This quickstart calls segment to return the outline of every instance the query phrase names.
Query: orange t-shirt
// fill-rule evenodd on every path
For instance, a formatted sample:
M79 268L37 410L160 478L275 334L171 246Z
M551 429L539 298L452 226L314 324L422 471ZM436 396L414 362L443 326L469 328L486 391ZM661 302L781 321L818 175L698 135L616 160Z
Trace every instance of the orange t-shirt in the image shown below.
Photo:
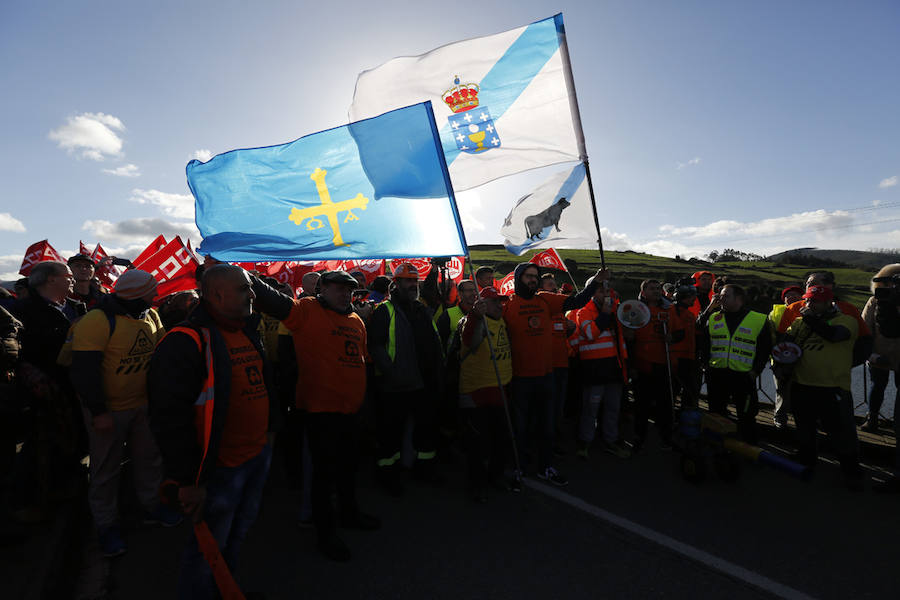
M685 334L684 338L680 341L670 345L670 358L675 361L680 358L692 360L696 359L696 323L695 316L689 309L673 307L670 311L670 318L678 319L671 324L672 331L683 329Z
M635 331L634 351L632 355L636 366L641 372L649 372L654 364L666 365L666 349L664 331L670 331L682 327L679 319L673 317L674 307L663 308L656 306L648 305L651 315L650 321L643 327ZM659 318L660 313L667 313L663 320ZM665 329L663 323L664 319L666 322Z
M504 317L509 335L512 349L513 375L517 377L539 377L552 372L554 364L554 347L552 315L561 314L567 295L547 292L539 292L528 301L515 293L504 306Z
M847 302L836 300L835 304L840 312L844 314L856 318L858 325L858 333L859 337L871 335L870 329L862 318L858 309L853 305ZM805 304L805 300L801 300L790 304L786 307L778 327L778 333L785 333L790 326L796 319L801 317L800 310Z
M290 314L282 323L292 332L298 369L296 404L299 408L312 412L335 412L352 414L358 411L363 401L366 387L366 364L368 360L366 330L363 321L354 313L343 315L323 307L317 299L309 297L296 300Z
M225 422L219 447L218 462L219 466L232 467L238 466L259 454L267 442L266 434L268 426L269 399L264 379L262 358L251 341L242 330L228 331L221 329L231 360L230 394Z

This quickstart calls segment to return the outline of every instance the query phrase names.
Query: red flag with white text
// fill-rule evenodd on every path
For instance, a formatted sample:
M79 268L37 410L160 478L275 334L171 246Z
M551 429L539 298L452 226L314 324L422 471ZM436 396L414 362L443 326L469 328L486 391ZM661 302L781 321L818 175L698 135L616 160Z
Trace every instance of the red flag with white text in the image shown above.
M499 292L504 295L509 296L514 295L514 272L512 272L499 281Z
M113 287L115 281L120 274L116 267L110 263L100 265L101 261L109 256L102 247L99 242L95 249L90 255L97 265L95 274L104 288L109 289Z
M40 262L50 261L65 262L56 250L49 244L48 239L35 243L28 247L25 253L19 272L19 274L27 277L30 273L34 265Z
M159 251L163 249L167 244L166 240L162 234L158 235L132 262L134 265L138 265L144 262Z
M79 240L79 248L78 253L87 256L91 256L91 253L87 246L82 242L84 241Z
M157 290L157 302L166 296L175 292L196 289L195 275L199 262L183 243L181 237L177 236L163 248L148 259L134 266L139 269L150 272L159 283Z
M564 262L560 256L554 248L551 248L535 255L529 262L542 267L560 270L568 272Z

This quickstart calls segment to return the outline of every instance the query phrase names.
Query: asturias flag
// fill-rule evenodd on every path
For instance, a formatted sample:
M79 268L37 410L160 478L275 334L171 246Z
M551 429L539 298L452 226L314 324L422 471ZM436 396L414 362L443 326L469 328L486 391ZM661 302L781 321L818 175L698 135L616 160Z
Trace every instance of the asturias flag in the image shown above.
M353 101L349 111L350 120L370 117L402 105L429 100L433 101L442 145L455 189L460 192L498 178L542 166L585 158L584 143L568 58L562 14L553 17L498 34L452 43L418 56L397 58L359 75Z
M204 239L198 250L221 261L312 260L457 255L464 253L463 234L430 103L426 102L398 109L376 117L310 135L283 145L226 152L205 163L194 160L187 165L187 179L196 201L196 223Z

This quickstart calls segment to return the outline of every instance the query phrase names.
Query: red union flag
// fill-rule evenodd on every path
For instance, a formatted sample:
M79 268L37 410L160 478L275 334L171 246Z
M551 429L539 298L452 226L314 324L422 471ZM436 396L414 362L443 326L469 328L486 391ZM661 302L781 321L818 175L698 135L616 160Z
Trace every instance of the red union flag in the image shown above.
M109 256L98 242L94 250L90 255L92 259L98 265L96 269L96 275L103 287L107 289L111 289L120 274L112 264L105 264L100 267L99 263Z
M359 260L345 260L341 268L347 272L360 271L365 275L367 284L370 284L377 276L385 274L386 266L386 261L382 259L363 259Z
M530 261L532 263L542 267L566 271L568 271L561 257L554 248L551 248L535 255Z
M179 291L196 289L195 273L199 263L196 258L183 243L181 237L177 236L162 249L140 264L135 264L136 268L149 272L159 283L157 290L157 299L161 299L170 294Z
M514 291L514 271L505 276L499 283L499 292L504 295L509 296L513 295Z
M55 249L49 243L47 239L30 245L25 253L22 264L18 273L27 277L30 273L34 265L40 262L50 261L65 262Z
M392 259L390 265L393 272L400 264L407 263L412 264L417 270L420 280L424 280L429 274L433 267L431 262L432 258L408 258L404 259ZM450 257L446 265L447 271L447 276L457 284L464 278L465 257L461 256Z
M79 249L78 253L82 254L86 256L91 256L91 252L83 242L83 241L79 240Z
M163 235L159 235L139 254L137 258L132 261L133 264L137 266L144 262L159 251L163 249L167 244L167 243Z

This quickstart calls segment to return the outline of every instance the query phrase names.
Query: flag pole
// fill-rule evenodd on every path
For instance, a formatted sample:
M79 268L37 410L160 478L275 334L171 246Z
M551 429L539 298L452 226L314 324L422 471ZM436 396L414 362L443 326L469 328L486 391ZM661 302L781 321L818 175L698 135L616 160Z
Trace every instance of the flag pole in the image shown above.
M459 237L476 291L480 294L480 290L476 279L469 249L455 196L455 192L450 177L443 150L439 142L439 133L435 121L431 101L425 101L426 111L429 118L438 155L440 160L452 210ZM515 465L515 477L518 482L522 477L522 471L515 438L515 433L510 414L506 393L502 383L496 356L491 340L486 316L482 316L482 322L485 328L485 336L504 408L507 424L509 431Z
M601 262L601 268L605 269L605 258L596 205L584 135L570 59L562 13L555 16L556 22L560 53L567 90L570 108L574 126L581 161L584 165L597 235L597 239Z

